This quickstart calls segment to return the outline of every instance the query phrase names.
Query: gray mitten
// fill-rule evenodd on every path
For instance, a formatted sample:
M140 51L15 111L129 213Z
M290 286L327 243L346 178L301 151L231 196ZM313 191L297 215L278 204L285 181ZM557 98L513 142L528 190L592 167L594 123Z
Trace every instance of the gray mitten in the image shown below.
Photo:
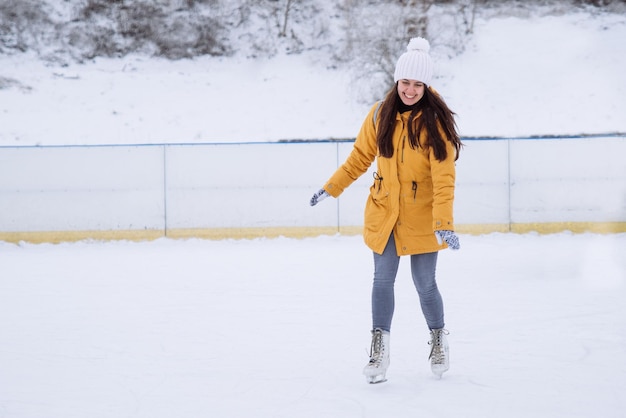
M310 205L313 206L320 202L324 199L330 196L323 188L316 192L310 200Z
M453 231L447 230L436 230L435 233L437 240L440 245L445 241L449 248L453 250L457 250L460 249L460 245L458 237Z

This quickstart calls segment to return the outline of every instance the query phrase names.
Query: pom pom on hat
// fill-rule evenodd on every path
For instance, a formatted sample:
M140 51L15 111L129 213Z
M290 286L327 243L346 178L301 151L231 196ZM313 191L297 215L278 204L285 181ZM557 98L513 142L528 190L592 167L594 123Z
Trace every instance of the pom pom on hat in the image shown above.
M431 81L433 73L433 63L429 54L430 46L428 40L420 37L410 39L406 53L401 55L397 62L394 74L394 82L403 79L416 80L422 82L428 86Z
M415 38L412 38L407 46L407 52L414 51L421 51L425 53L429 53L430 47L429 41L424 38L418 37Z

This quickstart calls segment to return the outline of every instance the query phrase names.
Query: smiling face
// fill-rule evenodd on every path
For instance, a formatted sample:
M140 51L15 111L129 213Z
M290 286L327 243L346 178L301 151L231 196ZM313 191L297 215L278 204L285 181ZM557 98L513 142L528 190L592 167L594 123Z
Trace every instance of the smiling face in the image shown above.
M397 91L399 96L404 104L408 106L411 106L417 103L424 95L425 87L424 83L416 80L400 79L397 85Z

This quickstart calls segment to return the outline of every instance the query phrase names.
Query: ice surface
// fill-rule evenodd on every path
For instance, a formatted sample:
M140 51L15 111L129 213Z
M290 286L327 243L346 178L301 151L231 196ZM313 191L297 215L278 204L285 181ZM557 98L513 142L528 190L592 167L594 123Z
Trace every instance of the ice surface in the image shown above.
M461 235L461 251L440 253L437 278L444 298L452 367L440 381L430 372L428 334L410 278L407 259L402 260L396 287L396 310L391 335L391 363L385 384L367 385L362 374L370 341L370 287L374 261L360 237L330 236L298 240L288 238L214 241L163 239L151 242L83 242L54 245L0 244L0 416L5 417L233 417L478 417L622 417L626 402L622 392L626 382L626 260L623 255L626 234L601 235L564 233L551 235L517 234Z

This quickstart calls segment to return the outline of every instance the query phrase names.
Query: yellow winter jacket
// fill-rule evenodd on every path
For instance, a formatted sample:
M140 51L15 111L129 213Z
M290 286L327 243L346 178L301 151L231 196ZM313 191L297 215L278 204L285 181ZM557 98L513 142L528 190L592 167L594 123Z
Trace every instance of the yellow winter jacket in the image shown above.
M410 112L396 115L396 126L393 137L394 154L390 159L379 156L376 140L376 130L374 116L376 104L371 109L362 126L350 155L323 187L332 197L337 197L360 176L367 171L373 161L377 160L377 171L365 206L364 225L364 240L367 246L380 255L383 251L393 231L398 256L432 252L447 248L446 244L439 245L434 234L434 230L454 230L453 217L453 206L455 183L455 163L456 151L453 145L447 140L447 159L440 162L435 159L432 149L421 146L414 150L409 144L407 123ZM424 144L424 138L420 138L420 145Z

